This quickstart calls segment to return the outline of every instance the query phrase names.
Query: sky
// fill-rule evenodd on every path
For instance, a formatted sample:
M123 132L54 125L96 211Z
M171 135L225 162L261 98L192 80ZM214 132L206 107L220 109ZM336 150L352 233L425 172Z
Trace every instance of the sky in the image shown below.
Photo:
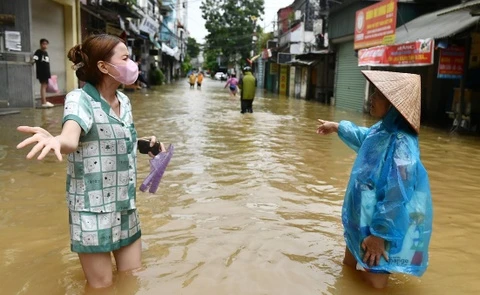
M202 0L188 0L188 16L187 29L190 33L190 36L196 39L200 43L204 43L204 37L209 33L205 28L205 21L202 17L202 14L200 8ZM277 11L281 8L285 7L293 3L295 0L265 0L265 13L260 23L264 28L268 32L273 30L273 21L275 20Z

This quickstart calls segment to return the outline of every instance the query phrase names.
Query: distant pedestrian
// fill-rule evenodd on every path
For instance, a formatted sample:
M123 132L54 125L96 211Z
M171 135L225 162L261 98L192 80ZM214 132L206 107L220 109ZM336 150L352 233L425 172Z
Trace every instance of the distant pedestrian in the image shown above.
M141 68L141 65L142 61L141 57L137 57L136 60L137 66L138 64L138 69L139 73L137 81L136 80L137 85L137 89L142 89L142 87L141 83L143 83L147 89L148 87L149 89L149 84L147 80L146 79L145 75Z
M243 70L244 75L238 85L241 90L241 113L243 114L247 112L249 113L253 113L253 101L255 97L256 88L257 84L255 77L251 74L252 69L247 65Z
M194 88L195 87L196 77L195 73L193 72L192 72L189 77L189 80L190 88Z
M203 72L199 72L199 73L197 77L197 88L201 88L203 81L204 75L203 77Z
M236 96L238 89L237 90L238 83L238 79L237 79L235 74L232 74L230 78L228 79L224 88L230 87L229 88L231 98L232 97Z
M49 43L47 39L42 38L40 41L40 49L36 50L33 56L33 62L36 66L36 76L40 83L41 106L49 108L54 106L53 104L47 101L46 96L46 92L48 84L48 80L51 78L50 65L50 61L49 56L47 51Z

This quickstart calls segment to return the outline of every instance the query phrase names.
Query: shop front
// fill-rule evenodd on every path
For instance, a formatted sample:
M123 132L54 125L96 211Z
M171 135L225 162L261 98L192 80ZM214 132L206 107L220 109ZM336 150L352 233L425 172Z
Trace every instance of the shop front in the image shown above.
M428 5L419 1L407 1L385 0L372 4L373 1L350 0L352 1L345 1L329 11L328 35L330 44L333 44L332 48L335 52L335 64L334 87L332 104L339 108L362 112L368 111L368 85L361 72L365 67L359 67L358 58L358 50L382 44L386 45L395 43L395 31L397 27L402 25L425 11L429 11Z
M137 44L140 45L133 48L135 58L141 57L142 61L140 65L142 72L144 72L146 77L150 77L150 71L156 68L161 61L160 56L161 46L158 41L158 34L160 26L159 22L155 19L149 15L144 13L141 20L138 28L140 31L140 36L144 36L144 38L137 38Z
M60 95L76 88L75 77L70 68L66 55L67 50L77 44L79 39L77 19L79 4L78 0L38 0L34 1L20 0L17 1L5 1L0 7L0 14L2 14L2 28L5 32L6 41L0 50L0 98L3 106L18 107L34 107L37 103L36 99L40 98L40 85L36 78L35 69L31 62L31 57L34 51L40 47L39 40L45 37L49 42L48 50L52 75L57 75Z
M396 30L396 41L394 45L378 46L359 50L359 66L367 66L374 69L421 74L422 82L422 120L437 124L442 124L473 131L480 123L480 87L478 83L480 76L480 36L476 31L476 26L479 22L480 17L471 15L471 9L477 5L480 5L480 1L473 1L469 4L462 4L421 16L406 24Z
M303 98L309 100L316 100L325 103L330 103L330 99L333 95L334 60L334 55L328 50L322 50L296 56L294 61L290 63L298 74L293 75L296 77L294 84L295 90L292 97Z
M364 111L365 101L366 81L361 72L362 68L358 67L358 59L353 48L353 40L348 42L343 43L336 45L336 67L334 99L335 98L334 104L339 108L352 110L360 112Z
M293 85L294 89L294 94L292 97L304 99L311 99L312 97L311 92L315 89L316 85L312 85L312 81L316 79L316 72L314 68L312 68L317 61L312 60L310 61L298 60L297 59L289 62L290 68L294 68L294 81Z
M266 90L273 93L277 93L278 89L277 85L279 70L279 65L274 60L270 59L266 62L265 85Z

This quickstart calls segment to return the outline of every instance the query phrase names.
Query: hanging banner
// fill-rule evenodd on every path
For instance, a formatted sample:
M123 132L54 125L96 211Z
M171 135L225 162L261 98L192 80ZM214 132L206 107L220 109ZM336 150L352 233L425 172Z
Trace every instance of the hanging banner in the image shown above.
M282 95L286 95L287 93L287 83L288 67L282 65L280 68L280 77L279 94Z
M455 48L440 49L440 53L438 71L437 78L442 79L461 79L463 75L465 62L465 49L460 47L453 47Z
M383 1L363 9L356 12L354 43L354 49L360 49L380 45L387 45L395 43L395 36L397 21L397 0L385 0Z
M425 66L433 64L434 58L434 44L433 39L427 39L425 40L420 40L413 42L396 45L384 46L379 46L360 50L358 54L358 60L359 66L390 67L415 66Z
M279 65L276 63L270 63L270 75L277 75L279 70L277 69L279 69Z

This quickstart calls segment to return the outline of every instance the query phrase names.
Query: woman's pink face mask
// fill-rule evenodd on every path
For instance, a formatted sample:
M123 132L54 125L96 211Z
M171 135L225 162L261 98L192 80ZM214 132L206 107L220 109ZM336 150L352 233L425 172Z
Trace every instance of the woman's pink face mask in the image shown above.
M138 66L133 60L129 59L128 60L126 64L127 65L116 65L111 63L107 63L116 69L119 75L115 76L114 76L109 73L107 74L109 75L117 81L125 85L130 85L136 82L137 79L139 74L138 70Z

